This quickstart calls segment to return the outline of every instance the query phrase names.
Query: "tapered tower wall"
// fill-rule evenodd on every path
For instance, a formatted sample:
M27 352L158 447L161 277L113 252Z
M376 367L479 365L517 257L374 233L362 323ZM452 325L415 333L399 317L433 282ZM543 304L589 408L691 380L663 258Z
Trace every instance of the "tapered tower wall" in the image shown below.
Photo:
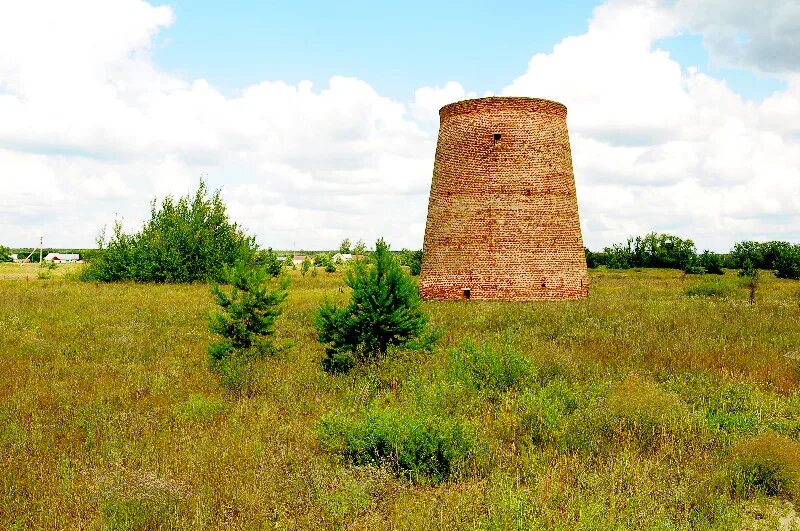
M533 300L582 298L588 296L588 281L564 105L544 99L508 97L490 97L453 103L440 109L440 127L435 159L424 242L420 287L424 299Z

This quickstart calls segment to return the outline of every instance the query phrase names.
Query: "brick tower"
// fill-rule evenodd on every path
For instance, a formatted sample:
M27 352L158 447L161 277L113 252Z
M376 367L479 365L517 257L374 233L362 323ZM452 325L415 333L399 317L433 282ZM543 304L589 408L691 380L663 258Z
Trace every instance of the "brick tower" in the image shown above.
M534 300L582 298L588 296L588 279L581 233L564 104L546 100L517 97L492 97L461 101L444 106L440 111L440 124L425 232L420 287L424 299Z

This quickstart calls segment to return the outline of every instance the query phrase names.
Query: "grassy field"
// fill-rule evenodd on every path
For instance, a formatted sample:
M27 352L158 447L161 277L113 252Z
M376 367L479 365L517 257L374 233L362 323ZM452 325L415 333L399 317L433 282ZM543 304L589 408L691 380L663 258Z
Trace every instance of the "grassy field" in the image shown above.
M206 315L212 306L208 285L86 284L72 279L67 266L40 277L38 267L0 264L0 525L4 528L140 528L569 529L770 529L800 527L793 511L800 487L800 455L794 446L800 434L800 284L763 273L754 308L747 305L748 292L730 270L724 277L689 276L673 271L592 272L589 300L557 303L425 303L432 321L444 334L432 352L397 352L394 358L346 375L329 376L319 368L324 349L316 342L311 318L324 297L345 300L340 273L302 277L294 271L285 313L278 321L278 342L288 348L257 366L253 384L245 394L226 390L208 369ZM401 474L386 466L352 466L322 429L332 421L355 422L384 411L425 423L457 423L471 444L444 482ZM770 496L737 479L736 464L754 455L775 465L782 487Z

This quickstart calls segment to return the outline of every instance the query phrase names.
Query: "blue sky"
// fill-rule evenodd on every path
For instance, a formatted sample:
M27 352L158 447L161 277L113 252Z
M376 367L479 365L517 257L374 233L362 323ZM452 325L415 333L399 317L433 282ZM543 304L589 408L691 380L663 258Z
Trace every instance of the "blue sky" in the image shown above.
M334 75L354 76L369 82L378 92L403 102L412 99L414 90L425 85L439 85L458 79L467 89L482 94L487 91L497 92L516 77L535 53L547 53L566 36L584 33L594 8L603 2L583 0L566 2L510 1L494 5L485 1L440 2L412 0L401 2L350 1L330 2L194 1L161 2L173 8L177 21L160 34L152 56L160 67L193 78L203 77L229 94L265 79L279 79L292 83L308 80L321 87ZM722 79L744 97L759 100L786 86L785 82L776 77L713 63L703 45L701 35L685 33L658 41L657 46L668 51L684 68L694 66Z
M154 52L155 61L166 69L183 71L190 77L205 77L215 85L231 91L267 78L295 82L308 79L319 86L335 75L354 76L367 81L381 93L400 100L411 99L416 88L457 79L468 88L482 93L488 90L497 91L517 75L534 53L549 50L566 35L583 32L597 1L551 2L512 1L496 4L484 1L442 2L413 0L401 2L357 1L323 2L194 1L173 3L177 22L159 36L163 45Z
M800 241L800 4L795 0L766 0L750 3L727 0L623 0L555 2L292 2L100 0L42 0L47 6L24 1L5 2L0 13L0 245L28 246L44 233L48 246L91 247L100 228L121 217L127 230L136 230L146 216L151 198L190 192L204 174L212 187L221 187L232 217L248 229L262 246L334 249L343 238L371 242L383 235L394 247L421 247L441 105L486 94L544 97L565 103L584 241L593 250L654 230L693 238L699 248L725 251L742 239Z

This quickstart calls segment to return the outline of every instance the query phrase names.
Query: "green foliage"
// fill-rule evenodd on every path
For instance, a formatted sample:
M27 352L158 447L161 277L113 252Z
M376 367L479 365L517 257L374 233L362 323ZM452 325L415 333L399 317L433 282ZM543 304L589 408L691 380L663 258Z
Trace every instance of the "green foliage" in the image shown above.
M601 252L597 253L591 251L587 248L584 248L587 268L593 269L598 267L602 265L607 265L608 258L605 252Z
M618 244L604 249L606 264L611 269L623 269L635 267L643 267L685 269L696 258L696 249L692 240L685 240L673 235L650 233L642 237L629 238L625 244Z
M217 189L209 198L205 184L202 180L193 198L190 194L177 200L168 195L158 207L155 200L151 203L151 216L140 232L133 234L124 233L120 221L115 222L112 235L106 249L84 270L83 279L94 281L108 281L133 280L141 282L173 282L186 283L200 281L221 281L225 265L230 266L243 255L251 256L256 248L253 238L245 235L237 225L229 221L226 208Z
M341 243L338 252L342 254L349 254L350 252L351 243L349 239L345 238Z
M328 414L319 422L317 432L321 445L327 450L342 455L346 461L356 466L385 466L397 474L415 482L428 482L437 483L456 477L473 459L476 446L476 439L473 431L463 424L447 417L424 417L405 413L397 409L372 407L366 410L356 420L339 413Z
M301 272L302 276L305 276L311 268L312 264L311 260L306 256L302 262L301 265Z
M243 260L226 270L226 280L230 287L230 291L226 292L216 283L210 289L220 312L209 315L209 331L222 337L221 341L210 344L208 350L212 368L234 354L240 357L261 357L273 349L272 342L275 321L282 312L281 305L287 296L288 278L283 278L275 285L274 281L269 283L270 274L266 267L248 264Z
M403 249L400 253L400 261L401 265L409 267L410 272L412 276L418 276L421 271L423 252L422 250L415 251L411 251L407 249Z
M740 271L738 272L738 276L744 278L752 278L757 274L757 270L754 266L753 262L750 258L746 258L742 264Z
M352 249L352 254L355 256L366 256L367 252L366 246L363 240L359 240Z
M499 394L513 388L520 389L533 378L534 371L531 361L506 343L498 353L488 342L478 347L471 340L465 340L458 349L452 349L450 356L450 370L453 378L464 383L474 389L490 394Z
M724 275L723 262L721 255L705 250L698 258L697 263L707 274Z
M800 244L792 245L787 245L779 248L776 254L773 264L777 278L800 279Z
M381 239L376 244L376 249L370 261L355 261L345 277L345 282L352 290L351 302L346 306L341 308L326 301L319 309L314 322L320 342L326 345L326 357L323 361L324 368L331 372L347 371L357 362L377 359L385 355L390 346L415 347L414 341L420 338L427 324L427 316L423 313L417 286L397 263L389 250L389 246Z
M278 260L277 254L270 248L255 252L253 260L253 263L261 267L272 277L276 277L281 274L284 264Z
M326 272L331 273L336 272L336 268L333 262L331 255L328 253L320 253L314 257L314 265L317 266L322 267Z
M737 443L731 450L731 484L733 492L745 498L757 492L773 496L783 496L796 501L800 500L800 443L792 439L771 432L767 432Z
M7 247L0 245L0 262L11 262L11 250Z

